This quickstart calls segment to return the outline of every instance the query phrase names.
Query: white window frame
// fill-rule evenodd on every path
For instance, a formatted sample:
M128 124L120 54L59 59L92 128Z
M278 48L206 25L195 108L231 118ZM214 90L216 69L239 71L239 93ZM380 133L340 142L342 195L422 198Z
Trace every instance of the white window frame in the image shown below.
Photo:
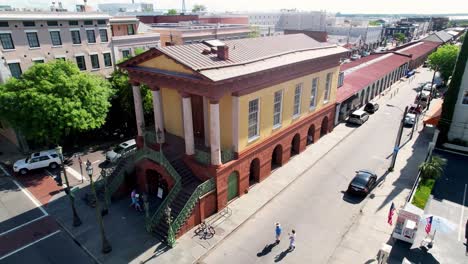
M63 43L63 42L60 30L58 29L50 30L49 28L49 36L51 40L52 47L62 47ZM51 32L58 32L60 41L60 45L54 45L52 36Z
M319 84L319 77L316 77L312 79L311 95L310 98L309 106L309 110L315 110L315 109L317 105L317 92ZM315 86L314 85L314 81L316 81Z
M87 28L85 29L86 35L86 39L89 45L90 44L96 44L97 42L96 32L94 28ZM89 39L88 31L92 31L93 32L94 42L90 42Z
M330 98L332 82L333 77L333 73L329 72L331 73L327 73L326 78L324 94L324 99L323 103L325 104L329 102Z
M303 84L301 83L300 83L296 85L294 90L293 105L293 119L299 117L301 114L301 101ZM299 95L298 104L296 107L296 92L299 87ZM297 108L297 113L295 113L296 111Z
M283 101L283 90L279 90L275 92L273 98L273 129L276 129L282 126L282 119ZM280 95L280 99L279 103L280 105L279 109L279 113L276 113L275 110L275 105L277 102L275 101L276 97L276 95L279 91ZM276 115L279 114L279 123L277 124L275 124L275 115Z
M89 58L91 62L91 70L99 70L101 67L99 60L99 54L95 52L89 54ZM93 67L95 66L93 63L93 57L94 55L97 60L97 67Z
M111 53L110 51L107 51L102 53L104 64L103 63L104 67L105 68L111 68L113 65ZM108 54L110 57L110 61L111 65L110 66L106 66L105 55L106 54Z
M71 28L69 29L70 33L70 37L72 41L71 40L72 45L82 45L83 40L81 36L81 30L78 28ZM73 40L72 31L78 31L79 36L80 40L80 43L73 43Z
M247 129L248 143L254 141L260 137L260 98L255 98L253 99L248 101L248 112L247 125ZM256 131L257 131L256 135L250 136L249 133L250 123L249 125L250 115L250 106L249 108L250 102L257 100L257 118Z

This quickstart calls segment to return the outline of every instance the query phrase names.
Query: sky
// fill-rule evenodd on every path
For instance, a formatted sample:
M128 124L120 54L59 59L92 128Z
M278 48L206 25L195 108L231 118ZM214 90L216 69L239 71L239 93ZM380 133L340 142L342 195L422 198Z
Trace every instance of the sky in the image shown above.
M240 11L244 12L249 11L276 11L282 9L291 9L295 8L302 11L317 10L325 10L329 12L354 13L391 14L411 13L416 14L447 13L468 13L468 0L375 0L371 1L367 0L264 0L186 0L186 6L189 11L194 4L202 4L206 6L209 11ZM53 0L0 0L0 5L11 5L14 7L30 7L47 8ZM156 9L181 9L182 4L182 0L161 0L157 1L149 0L135 0L135 2L146 2L153 3ZM88 0L88 4L95 6L100 3L131 3L131 0ZM55 0L56 2L61 1L68 10L74 10L75 4L81 4L84 0Z

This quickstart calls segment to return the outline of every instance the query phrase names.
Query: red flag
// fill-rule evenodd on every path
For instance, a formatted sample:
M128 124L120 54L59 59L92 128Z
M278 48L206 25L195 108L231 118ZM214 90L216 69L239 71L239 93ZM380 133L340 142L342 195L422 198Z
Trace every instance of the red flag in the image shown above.
M426 218L427 223L425 228L425 232L428 234L430 233L432 225L433 216Z
M392 220L394 212L396 209L393 202L392 201L391 207L388 214L388 221L387 219L388 224L392 225Z

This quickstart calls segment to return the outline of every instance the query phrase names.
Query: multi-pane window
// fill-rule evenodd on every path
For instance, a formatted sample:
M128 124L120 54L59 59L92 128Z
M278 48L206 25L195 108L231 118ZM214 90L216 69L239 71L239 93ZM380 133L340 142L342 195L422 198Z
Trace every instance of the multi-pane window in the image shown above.
M97 20L97 24L101 25L105 24L104 25L106 24L106 20Z
M248 139L252 139L258 136L259 134L259 99L255 99L251 101L249 101L248 128Z
M29 44L29 47L33 48L38 47L40 46L37 34L37 32L27 32L26 35L27 35L27 39Z
M339 87L343 86L344 82L344 72L340 72L338 79L338 87Z
M33 63L36 64L44 63L44 59L36 59L38 60L33 60Z
M47 21L47 25L50 26L58 26L58 21Z
M330 93L332 80L332 73L328 73L326 77L326 81L324 97L324 101L325 103L329 101L330 97Z
M13 41L10 33L1 33L0 36L0 40L2 44L3 49L14 49L15 47L13 43Z
M93 21L91 20L85 20L84 23L84 25L93 25Z
M74 26L78 25L78 21L74 20L73 21L69 21L68 23L70 26Z
M111 55L110 53L104 53L103 55L104 63L105 67L109 67L112 66Z
M106 29L99 29L99 31L101 42L108 42L108 38L107 31Z
M35 22L33 21L23 21L23 26L28 27L34 27L35 26Z
M123 58L125 58L129 56L130 56L130 50L122 50L122 54Z
M22 72L21 68L19 63L10 63L8 64L12 77L19 78L21 76Z
M78 68L81 70L86 70L86 64L84 56L76 56L76 60Z
M62 44L60 33L60 31L50 31L51 41L53 46L61 46Z
M133 25L131 24L129 24L127 25L128 35L133 35L135 34Z
M96 54L92 54L94 55L90 55L90 57L92 65L92 69L98 69L100 68L99 63L98 55Z
M0 21L0 27L9 27L9 25L8 21Z
M298 116L300 113L300 104L301 98L302 84L297 84L299 85L296 85L294 96L293 116Z
M74 44L81 44L81 42L80 31L78 30L71 30L73 31L69 31L71 32L72 42Z
M311 96L310 99L310 109L315 108L316 106L316 97L318 86L318 77L312 80Z
M88 43L96 43L95 32L94 30L86 30L87 38L88 39Z
M273 117L273 128L281 126L281 122L282 106L282 90L275 92L274 96L274 100L273 109L274 110Z

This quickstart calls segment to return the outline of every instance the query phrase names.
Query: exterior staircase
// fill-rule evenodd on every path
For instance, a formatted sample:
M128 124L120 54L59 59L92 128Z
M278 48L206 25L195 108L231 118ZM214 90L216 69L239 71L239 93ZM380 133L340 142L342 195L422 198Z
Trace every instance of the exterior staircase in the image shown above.
M181 189L177 195L174 199L169 205L171 209L171 216L175 219L180 213L191 197L195 190L201 183L201 182L192 172L185 164L182 159L178 159L170 162L174 168L181 177L182 184ZM166 220L164 218L155 226L154 231L157 235L166 240L169 227Z

